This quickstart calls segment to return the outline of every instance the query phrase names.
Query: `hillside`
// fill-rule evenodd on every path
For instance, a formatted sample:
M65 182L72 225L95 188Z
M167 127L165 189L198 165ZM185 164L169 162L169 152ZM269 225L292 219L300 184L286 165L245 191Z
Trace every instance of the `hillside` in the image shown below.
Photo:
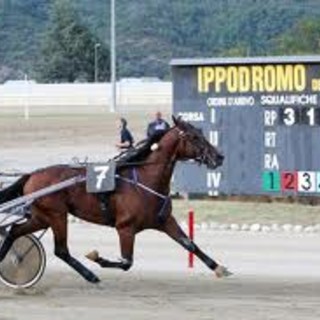
M118 69L120 76L149 76L170 77L170 70L168 63L172 57L208 57L226 55L265 55L274 53L274 39L283 33L289 30L301 20L320 17L320 4L313 0L285 0L281 1L271 0L204 0L200 1L188 0L179 1L165 0L144 1L140 0L116 0ZM49 8L53 0L0 0L0 72L22 77L23 73L27 73L32 76L40 53L41 36L47 25ZM70 0L74 5L83 24L89 26L92 33L97 35L102 42L109 43L109 2L104 0Z

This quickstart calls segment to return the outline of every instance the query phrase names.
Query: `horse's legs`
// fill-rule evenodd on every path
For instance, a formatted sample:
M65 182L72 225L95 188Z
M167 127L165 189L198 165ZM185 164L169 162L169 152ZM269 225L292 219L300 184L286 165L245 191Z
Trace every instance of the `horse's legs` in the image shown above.
M124 227L126 228L121 228L117 230L118 232L120 242L121 254L122 257L120 261L111 261L103 258L99 256L99 253L95 250L86 255L87 258L97 263L104 268L117 268L121 269L125 271L129 270L133 263L133 255L134 241L135 237L132 228Z
M0 262L3 260L10 249L14 241L18 238L24 235L32 233L48 227L45 223L33 217L21 224L14 224L10 230L8 234L4 235L5 238L3 242L0 247Z
M174 217L170 216L160 230L164 231L167 234L187 250L193 253L211 269L215 272L218 277L228 276L232 274L224 267L220 265L215 261L207 255L192 241L190 239L179 226Z
M65 262L76 271L89 282L96 283L100 281L98 277L77 260L70 255L67 245L67 217L66 213L62 213L57 216L53 215L52 214L50 223L54 236L54 246L55 244L54 251L55 255Z

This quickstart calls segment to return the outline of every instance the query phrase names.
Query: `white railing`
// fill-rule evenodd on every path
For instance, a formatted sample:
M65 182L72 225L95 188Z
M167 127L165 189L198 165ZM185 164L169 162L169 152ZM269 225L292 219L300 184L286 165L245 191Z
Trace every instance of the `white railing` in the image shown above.
M111 98L110 96L111 92L110 83L83 83L61 84L38 84L33 82L23 81L13 81L0 86L0 113L19 113L27 108L33 113L82 113L90 113L108 111L110 106ZM129 80L125 80L117 82L117 104L120 111L138 111L155 108L165 111L171 110L172 102L172 82L155 81Z

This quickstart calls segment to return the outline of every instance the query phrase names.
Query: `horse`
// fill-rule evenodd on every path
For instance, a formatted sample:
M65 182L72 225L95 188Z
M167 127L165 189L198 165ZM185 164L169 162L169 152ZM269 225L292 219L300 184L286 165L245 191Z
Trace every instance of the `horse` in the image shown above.
M111 261L100 256L98 251L94 250L85 257L105 268L117 268L127 271L133 266L134 243L136 234L147 229L152 229L160 231L166 234L188 251L193 253L211 270L220 278L231 274L228 269L211 258L200 249L183 231L172 214L172 204L170 196L170 181L177 161L183 161L191 159L213 170L223 164L224 156L214 146L209 143L200 130L190 124L178 118L173 117L174 126L163 133L150 139L133 154L127 153L119 157L116 172L118 176L115 191L98 195L87 192L85 182L76 184L51 194L42 197L34 201L31 206L30 217L24 222L12 226L0 249L0 262L4 258L15 240L20 237L44 229L52 228L54 242L54 254L61 259L88 281L95 284L101 280L90 270L70 254L67 238L68 213L83 220L100 225L106 225L115 228L119 236L121 257L118 261ZM31 193L75 176L86 174L86 167L72 167L68 165L54 165L23 176L10 186L0 192L0 203ZM104 208L107 207L109 217L107 220Z

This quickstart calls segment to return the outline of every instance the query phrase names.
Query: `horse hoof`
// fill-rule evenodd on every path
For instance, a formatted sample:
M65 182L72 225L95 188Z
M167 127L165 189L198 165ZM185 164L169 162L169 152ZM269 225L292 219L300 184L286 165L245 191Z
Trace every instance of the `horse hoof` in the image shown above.
M226 267L220 265L214 270L217 277L218 278L228 277L232 275L233 275L233 273L229 271Z
M89 276L91 277L87 279L89 282L94 283L99 283L100 281L100 280L97 276L93 275L91 276Z
M96 262L99 258L99 254L97 250L93 250L93 251L85 255L85 257L92 261Z

